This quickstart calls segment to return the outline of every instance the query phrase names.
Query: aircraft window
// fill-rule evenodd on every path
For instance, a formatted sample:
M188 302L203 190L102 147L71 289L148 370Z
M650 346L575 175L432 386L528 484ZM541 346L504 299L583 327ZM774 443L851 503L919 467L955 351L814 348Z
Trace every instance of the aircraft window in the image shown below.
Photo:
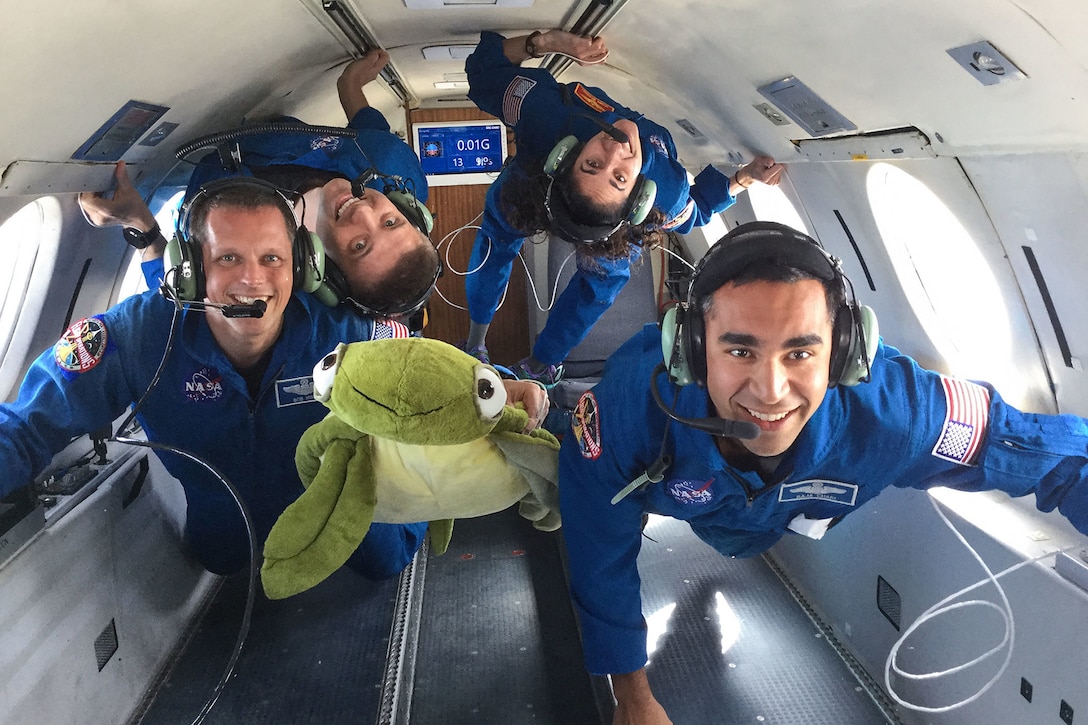
M951 373L974 372L982 365L989 366L987 380L1003 379L1008 375L989 367L1007 359L1012 344L1010 324L996 279L977 244L947 206L921 181L891 164L876 163L867 175L868 195L877 225L909 304L929 337L952 367Z
M759 183L755 183L748 187L747 192L756 219L760 221L769 221L781 223L807 234L811 234L795 207L781 188Z
M42 197L24 206L0 226L0 394L6 395L18 382L24 357L28 351L31 334L36 327L43 294L52 270L53 256L41 257L49 269L41 273L44 281L36 287L31 284L36 261L40 251L51 249L55 252L59 242L61 213L59 203L53 197ZM17 337L17 324L24 333Z
M142 293L148 289L142 270L142 257L138 251L130 255L130 261L118 289L118 302L134 294ZM169 240L176 226L179 206L185 193L183 189L166 199L155 213L155 217L164 236Z

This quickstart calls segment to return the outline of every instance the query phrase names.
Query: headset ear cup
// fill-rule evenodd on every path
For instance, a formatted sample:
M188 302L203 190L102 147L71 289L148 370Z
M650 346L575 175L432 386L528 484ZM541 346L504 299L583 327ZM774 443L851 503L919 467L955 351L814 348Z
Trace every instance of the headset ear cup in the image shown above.
M879 341L879 326L874 310L866 305L858 305L843 314L851 320L851 333L848 353L842 361L842 370L835 379L838 384L852 386L869 379L871 363L875 357Z
M325 274L326 257L323 245L319 237L304 226L300 226L296 234L295 249L295 280L294 289L314 293L319 289L323 282Z
M685 342L685 320L688 316L681 305L675 305L665 312L661 325L661 342L663 358L670 378L674 383L680 386L688 385L695 381L688 363L688 351Z
M397 190L385 191L386 196L410 222L414 226L425 234L429 236L433 228L433 216L428 208L417 200L414 196L406 192Z
M202 254L199 246L190 241L181 239L180 234L176 234L165 245L163 259L165 280L174 291L176 298L183 302L201 301L204 296L204 282L202 264Z
M627 216L628 222L632 225L638 225L644 222L652 208L656 197L656 183L652 180L646 178L640 174L636 188L632 194L632 198L629 202L630 211Z
M570 163L577 157L577 153L572 153L573 150L580 146L578 139L572 134L561 139L553 148L545 161L543 168L543 172L549 176L556 176L564 167L564 163Z
M320 283L312 290L312 294L323 304L329 307L335 307L350 296L346 280L342 272L332 260L325 256Z

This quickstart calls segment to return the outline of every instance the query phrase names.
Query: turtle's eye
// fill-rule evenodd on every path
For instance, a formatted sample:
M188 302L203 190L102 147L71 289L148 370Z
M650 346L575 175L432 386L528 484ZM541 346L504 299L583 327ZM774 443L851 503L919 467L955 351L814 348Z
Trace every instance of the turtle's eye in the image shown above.
M493 368L482 364L476 366L474 373L476 404L481 416L485 420L497 419L501 414L507 399L506 391L500 378Z
M331 396L335 376L342 358L345 345L340 343L336 349L325 356L315 365L313 374L314 388L314 398L320 402L327 402Z

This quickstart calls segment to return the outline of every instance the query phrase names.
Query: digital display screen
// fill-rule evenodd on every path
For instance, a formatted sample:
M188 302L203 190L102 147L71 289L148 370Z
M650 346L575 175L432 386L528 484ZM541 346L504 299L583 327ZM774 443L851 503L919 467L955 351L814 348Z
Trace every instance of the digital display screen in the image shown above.
M464 181L456 180L452 183L489 183L501 170L507 151L505 126L498 121L484 122L424 123L413 126L415 145L424 173L431 184L444 181L440 177L468 175Z

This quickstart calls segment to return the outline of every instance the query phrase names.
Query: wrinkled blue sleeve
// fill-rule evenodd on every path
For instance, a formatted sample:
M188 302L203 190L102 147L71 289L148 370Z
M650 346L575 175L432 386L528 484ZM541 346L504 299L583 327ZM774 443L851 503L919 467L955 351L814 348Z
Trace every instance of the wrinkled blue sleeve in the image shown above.
M482 110L495 116L514 129L518 144L518 153L541 156L547 153L564 132L571 110L563 103L561 87L550 73L540 68L525 68L511 63L502 52L503 36L490 32L484 32L475 50L466 61L465 67L470 86L468 97Z
M132 391L115 344L111 341L101 360L92 369L76 374L64 370L57 364L53 347L47 350L34 361L21 384L18 396L14 402L0 406L0 496L27 485L49 464L53 456L74 438L107 425L120 415L133 400Z
M560 453L560 492L563 526L561 530L569 552L571 597L581 625L585 663L591 674L630 673L644 666L647 658L646 627L641 608L640 580L637 563L641 542L642 497L637 492L612 505L610 499L654 460L661 439L652 440L654 432L659 436L664 426L648 395L649 371L644 361L660 356L659 336L652 330L641 332L621 347L608 362L602 381L585 396L572 417L572 429L564 437Z
M695 178L695 182L690 188L686 207L680 212L680 216L666 221L665 227L682 234L689 233L694 227L706 225L713 216L732 206L736 200L730 192L730 178L713 166L706 166ZM678 222L674 227L673 222Z

